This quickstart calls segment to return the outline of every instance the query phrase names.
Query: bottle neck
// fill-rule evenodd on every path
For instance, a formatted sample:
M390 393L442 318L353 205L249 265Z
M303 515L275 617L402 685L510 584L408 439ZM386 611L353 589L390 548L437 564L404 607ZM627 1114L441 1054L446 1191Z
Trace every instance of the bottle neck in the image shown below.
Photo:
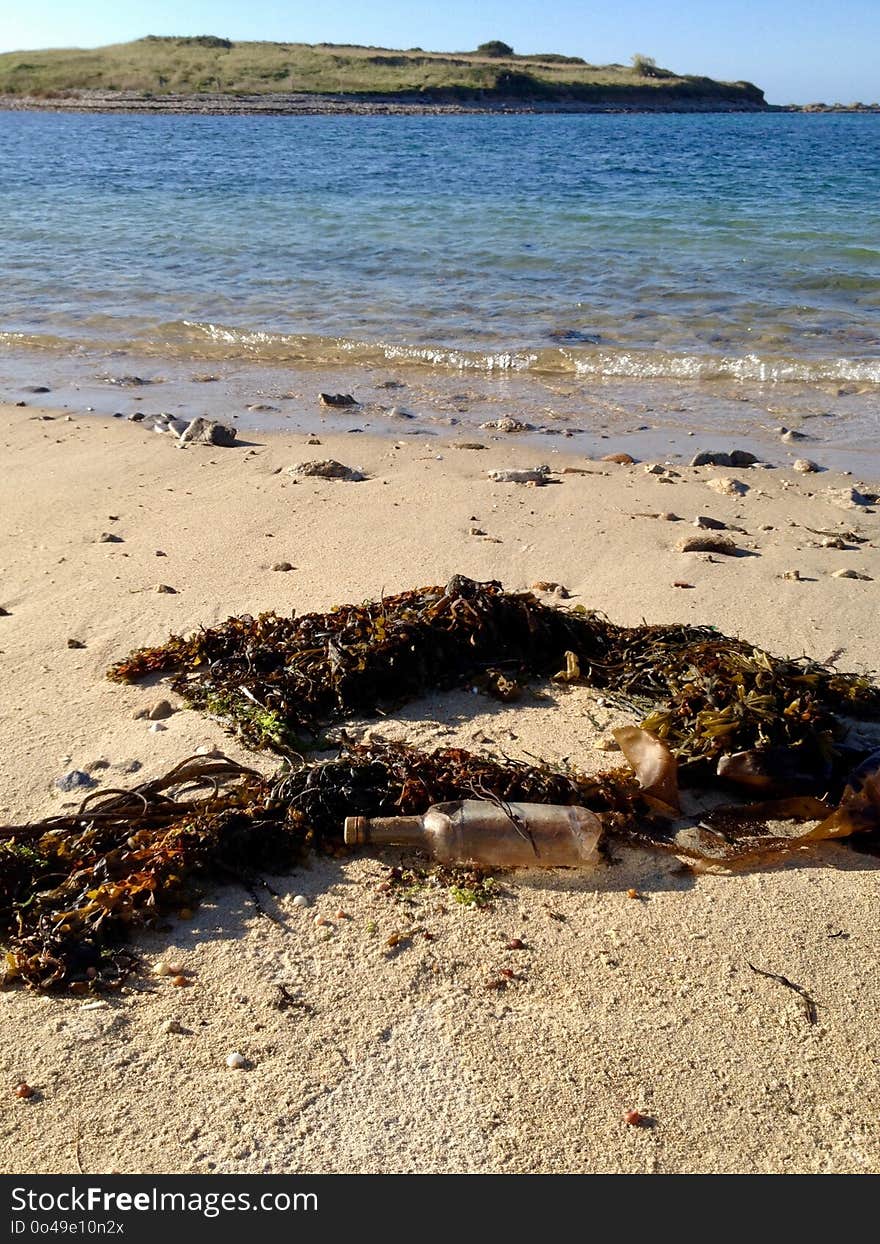
M425 846L426 834L422 816L399 816L374 818L358 817L345 818L345 842L350 845Z

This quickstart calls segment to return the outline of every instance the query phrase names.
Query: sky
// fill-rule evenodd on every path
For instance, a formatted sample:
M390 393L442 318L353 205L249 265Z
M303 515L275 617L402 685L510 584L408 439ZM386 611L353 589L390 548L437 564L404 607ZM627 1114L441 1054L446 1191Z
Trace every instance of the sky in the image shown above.
M444 0L443 4L422 5L409 0L247 0L81 0L45 0L31 4L0 0L0 51L56 47L91 47L135 39L147 34L178 35L214 34L236 40L260 39L283 42L332 42L447 51L472 49L489 39L502 39L520 52L563 52L596 63L627 62L636 51L654 57L659 64L682 72L699 73L725 80L750 80L763 88L770 103L873 102L880 99L880 0L616 0L612 4L567 0Z

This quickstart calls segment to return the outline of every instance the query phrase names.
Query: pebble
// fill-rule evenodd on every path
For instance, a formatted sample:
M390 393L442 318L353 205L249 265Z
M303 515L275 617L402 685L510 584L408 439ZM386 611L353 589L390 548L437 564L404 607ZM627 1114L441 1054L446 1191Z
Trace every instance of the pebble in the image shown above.
M288 468L287 474L353 482L363 481L367 478L362 472L331 459L331 460L305 462L297 464Z
M600 460L604 462L614 463L622 465L633 465L635 461L633 457L626 453L615 453L602 456Z
M168 1019L161 1026L161 1031L166 1034L180 1034L183 1032L183 1028L179 1021L175 1019Z
M857 572L851 569L840 569L833 572L831 577L842 579L851 579L867 581L872 581L870 576Z
M804 474L818 472L820 469L817 463L811 460L801 458L794 461L792 470Z
M80 640L73 638L68 638L67 643L67 647L70 649L85 649L86 644Z
M294 568L292 564L286 561L282 561L272 564L272 570L276 572L288 572L294 570Z
M168 977L171 973L169 966L166 962L161 960L153 965L153 975L161 977Z
M487 471L488 478L493 482L498 483L532 484L541 485L546 484L550 473L550 468L545 465L530 469L496 469Z
M105 543L119 543L124 542L122 537L119 536L112 533L104 532L98 537L98 542Z
M177 589L166 584L158 584L155 590L160 594L177 594Z
M201 443L219 447L234 447L237 433L236 428L202 417L196 417L180 431L180 441L181 445L189 443Z
M16 1087L14 1091L15 1096L20 1099L27 1099L33 1097L35 1093L35 1090L25 1082L20 1082Z
M796 581L800 581L801 577L800 573L796 568L783 573L781 577L785 580Z
M756 456L747 451L739 450L734 450L730 452L702 452L695 455L690 462L691 468L705 465L725 467L748 468L759 462Z
M519 938L511 938L506 943L506 949L511 950L522 950L526 948L525 943Z
M98 783L91 775L81 770L72 770L56 780L55 785L58 790L67 793L80 789L87 789L96 787Z
M678 542L676 548L682 553L695 552L705 552L722 554L728 556L737 556L740 551L734 542L730 537L722 535L686 536Z
M699 515L693 521L693 526L706 530L726 530L727 524L720 520L707 516Z
M665 468L663 465L655 463L656 464L646 464L643 469L646 474L655 475L665 475Z
M505 417L493 421L489 421L481 424L480 427L485 430L495 430L507 433L513 433L531 431L535 430L533 425L527 423L510 417Z
M305 443L311 446L318 446L322 444L321 440L316 436L313 435L308 437Z
M292 899L293 906L300 908L304 908L309 906L309 900L306 896L299 894Z
M722 495L735 496L743 495L749 490L749 486L743 482L734 478L724 477L717 477L707 481L707 486L711 488L716 492Z
M646 1117L639 1110L627 1110L624 1115L625 1122L630 1126L639 1127L644 1123Z
M175 707L171 705L168 700L163 699L148 709L146 715L149 720L154 721L159 721L167 718L173 715L176 711Z
M792 429L781 428L777 430L780 435L782 440L788 443L809 439L805 433Z
M154 721L149 727L149 731L156 733L165 731L167 728L162 721Z
M228 1069L244 1069L246 1066L246 1060L241 1053L235 1051L228 1054L225 1061Z

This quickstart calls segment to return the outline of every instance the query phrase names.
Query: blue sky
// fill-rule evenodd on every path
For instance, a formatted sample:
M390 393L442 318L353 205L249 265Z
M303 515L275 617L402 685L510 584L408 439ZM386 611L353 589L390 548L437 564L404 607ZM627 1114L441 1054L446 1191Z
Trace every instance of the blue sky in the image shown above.
M0 51L65 46L87 47L128 40L147 34L215 34L231 38L302 42L332 41L438 50L465 50L493 37L503 39L520 51L560 51L600 63L628 60L635 51L654 56L659 63L684 72L697 72L724 79L748 79L763 87L770 102L871 102L880 99L880 0L617 0L614 4L564 0L449 0L428 7L405 0L326 0L285 3L275 0L131 0L121 5L118 0L44 0L30 5L7 0L0 18Z

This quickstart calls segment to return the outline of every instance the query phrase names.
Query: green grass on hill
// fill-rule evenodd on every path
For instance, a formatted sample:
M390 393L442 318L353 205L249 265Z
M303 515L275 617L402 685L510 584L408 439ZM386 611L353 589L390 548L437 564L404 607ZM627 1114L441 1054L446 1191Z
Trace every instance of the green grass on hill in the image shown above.
M584 101L647 98L658 101L703 100L763 105L763 93L751 83L722 83L703 77L677 75L643 61L641 69L619 65L597 66L557 54L500 56L475 53L442 53L327 44L233 42L212 36L182 38L149 36L133 42L94 49L58 49L0 54L0 94L50 97L80 90L133 91L155 95L212 93L247 94L302 92L320 94L411 95L460 98L487 97Z

